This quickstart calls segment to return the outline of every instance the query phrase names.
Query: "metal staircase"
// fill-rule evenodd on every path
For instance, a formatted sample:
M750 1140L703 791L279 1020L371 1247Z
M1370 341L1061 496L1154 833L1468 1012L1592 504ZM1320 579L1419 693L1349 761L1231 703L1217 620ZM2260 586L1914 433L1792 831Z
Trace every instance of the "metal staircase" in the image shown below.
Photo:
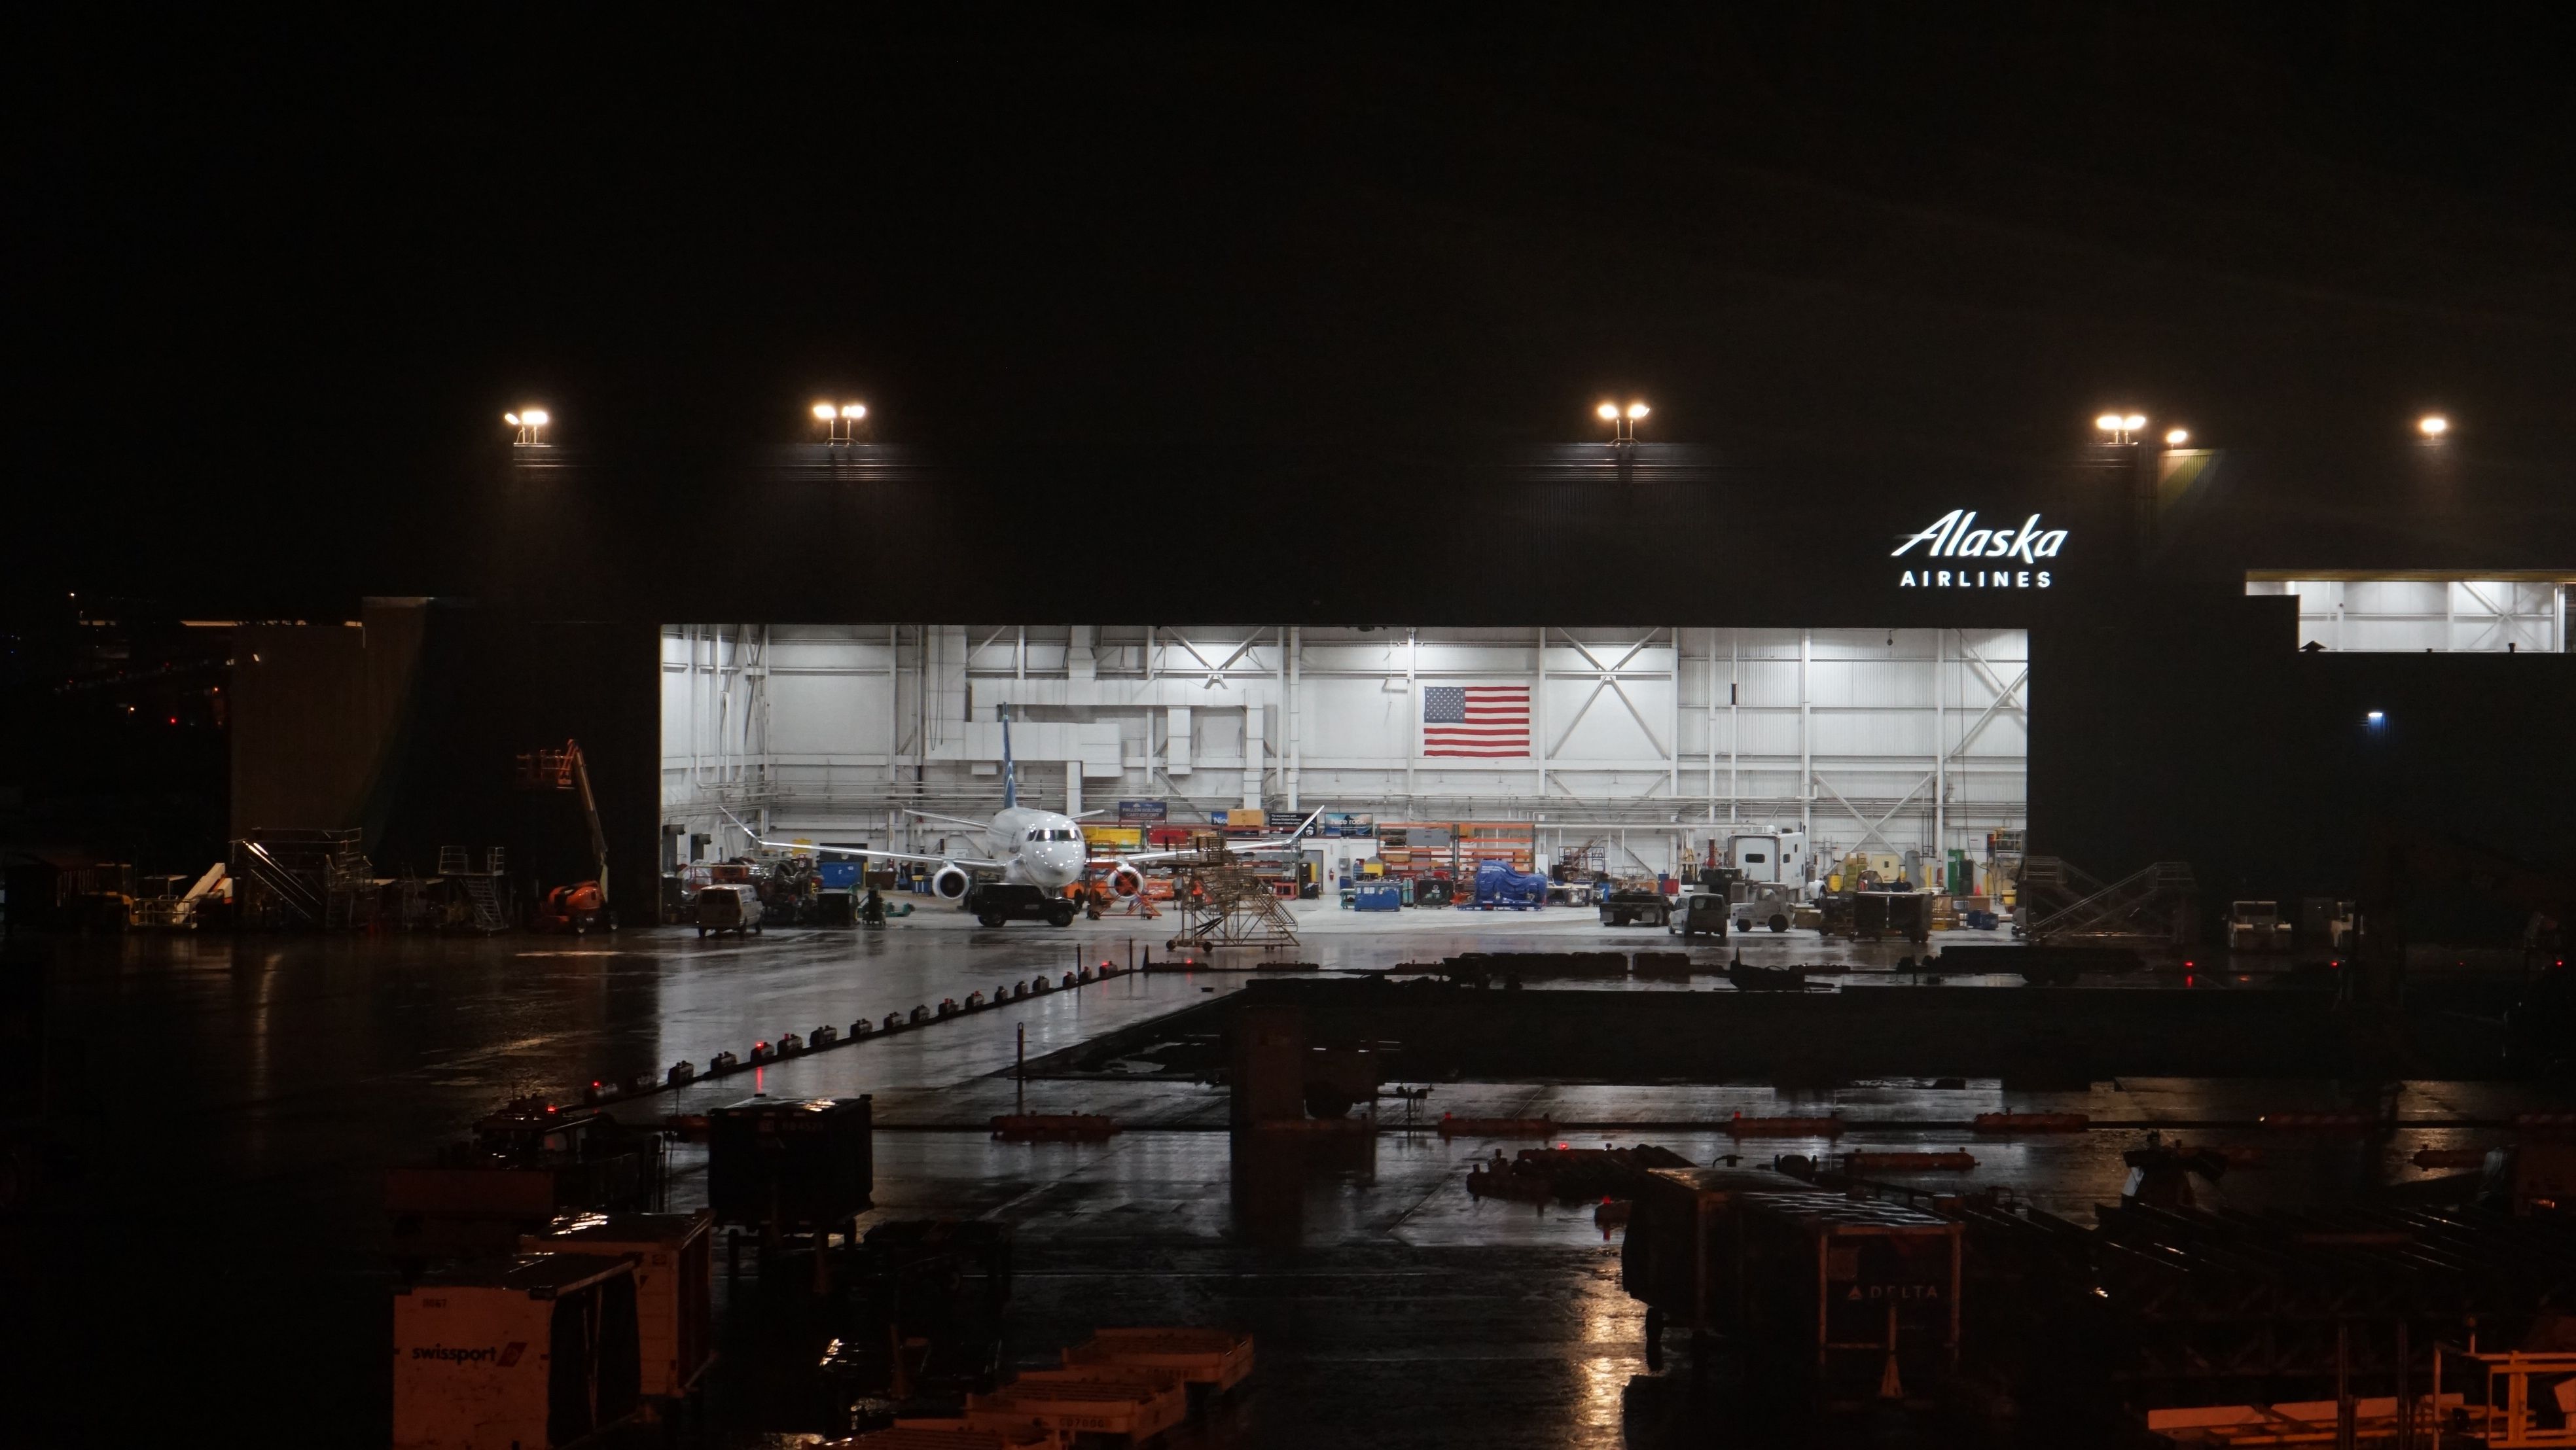
M372 916L373 870L361 849L362 833L355 829L313 830L260 829L233 841L228 870L250 886L248 908L252 917L268 917L278 925L343 926L358 924Z
M2028 856L2019 878L2027 938L2035 943L2188 947L2196 934L2196 880L2187 862L2159 862L2105 885L2059 857Z
M234 875L252 882L294 917L308 923L319 924L323 919L325 907L319 895L283 863L261 842L246 839L235 842L231 868Z
M506 928L509 920L501 885L507 868L505 848L494 846L485 851L481 870L472 869L469 850L460 846L442 846L439 858L439 875L457 883L469 906L471 927L487 933L497 932Z

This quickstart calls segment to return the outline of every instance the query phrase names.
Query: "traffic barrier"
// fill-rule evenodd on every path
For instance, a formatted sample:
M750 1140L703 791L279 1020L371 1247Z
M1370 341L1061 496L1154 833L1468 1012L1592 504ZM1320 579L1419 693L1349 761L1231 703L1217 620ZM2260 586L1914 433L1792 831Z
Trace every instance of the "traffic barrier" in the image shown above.
M1604 1197L1594 1208L1594 1224L1600 1231L1604 1240L1608 1240L1614 1231L1625 1228L1632 1219L1633 1201Z
M737 1070L740 1065L739 1057L728 1051L715 1054L711 1057L707 1070L707 1076L721 1076Z
M792 1032L781 1035L775 1046L775 1056L783 1058L799 1055L805 1050L804 1040L798 1035Z
M841 1039L838 1029L826 1024L817 1026L808 1037L808 1051L820 1050L839 1045Z

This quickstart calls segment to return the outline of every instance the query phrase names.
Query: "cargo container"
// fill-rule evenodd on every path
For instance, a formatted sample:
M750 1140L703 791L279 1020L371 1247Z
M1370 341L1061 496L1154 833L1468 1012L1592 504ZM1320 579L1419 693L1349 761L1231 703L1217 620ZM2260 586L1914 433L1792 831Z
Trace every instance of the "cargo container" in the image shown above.
M709 1113L708 1200L716 1221L783 1233L835 1231L872 1206L872 1105L869 1097L780 1101L756 1096Z
M1743 1194L1740 1205L1743 1278L1742 1336L1756 1377L1769 1366L1783 1383L1802 1382L1811 1400L1836 1403L1920 1397L1955 1370L1959 1346L1962 1224L1902 1205L1809 1192Z
M445 1268L395 1290L393 1316L393 1450L545 1450L574 1443L626 1418L638 1407L639 1359L633 1265L622 1255L542 1254Z
M522 1252L625 1256L634 1265L636 1308L641 1363L640 1394L671 1399L685 1395L713 1356L711 1295L712 1217L702 1214L585 1214L563 1218L548 1231L523 1237Z
M1747 1194L1817 1192L1799 1180L1767 1169L1711 1167L1654 1170L1645 1175L1634 1200L1622 1250L1622 1284L1626 1292L1646 1305L1647 1358L1650 1368L1661 1368L1663 1334L1674 1327L1691 1332L1695 1345L1711 1334L1735 1334L1742 1317L1738 1212Z

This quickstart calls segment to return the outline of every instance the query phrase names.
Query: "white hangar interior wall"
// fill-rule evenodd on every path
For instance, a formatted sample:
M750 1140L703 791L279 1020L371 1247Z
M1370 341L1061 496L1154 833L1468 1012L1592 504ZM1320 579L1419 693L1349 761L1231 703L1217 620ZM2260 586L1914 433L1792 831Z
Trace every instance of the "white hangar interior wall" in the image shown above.
M1543 853L1599 839L1614 860L1670 869L1728 824L1803 824L1826 850L1963 848L1982 859L1986 832L2025 825L2029 675L2025 631L1960 629L1420 628L740 624L667 626L662 633L662 812L666 831L708 836L711 857L743 849L741 822L772 836L930 852L980 849L956 828L915 820L905 808L980 819L1002 803L1000 707L1007 705L1023 803L1113 812L1121 799L1162 798L1175 825L1246 805L1299 815L1320 808L1398 820L1539 821ZM1466 761L1422 754L1422 692L1443 684L1527 687L1533 714L1528 756Z
M2569 580L2539 576L2480 578L2438 576L2304 578L2265 573L2247 579L2250 596L2296 596L2301 647L2333 652L2445 652L2562 654L2570 651Z

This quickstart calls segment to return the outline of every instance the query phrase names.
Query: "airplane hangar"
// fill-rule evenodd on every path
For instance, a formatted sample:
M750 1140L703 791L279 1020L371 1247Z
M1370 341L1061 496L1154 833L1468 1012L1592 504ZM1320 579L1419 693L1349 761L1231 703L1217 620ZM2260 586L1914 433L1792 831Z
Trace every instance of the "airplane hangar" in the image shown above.
M1900 855L1919 875L1954 849L1974 863L2026 824L2029 634L2010 628L1780 629L1675 626L1472 628L748 624L666 626L661 632L660 814L668 862L731 859L757 835L933 855L981 850L954 821L984 818L1003 804L1001 714L1011 715L1019 801L1111 825L1155 822L1163 831L1328 813L1337 823L1407 822L1439 835L1520 825L1520 870L1583 854L1620 873L1680 876L1732 827L1798 827L1826 860L1853 848Z

